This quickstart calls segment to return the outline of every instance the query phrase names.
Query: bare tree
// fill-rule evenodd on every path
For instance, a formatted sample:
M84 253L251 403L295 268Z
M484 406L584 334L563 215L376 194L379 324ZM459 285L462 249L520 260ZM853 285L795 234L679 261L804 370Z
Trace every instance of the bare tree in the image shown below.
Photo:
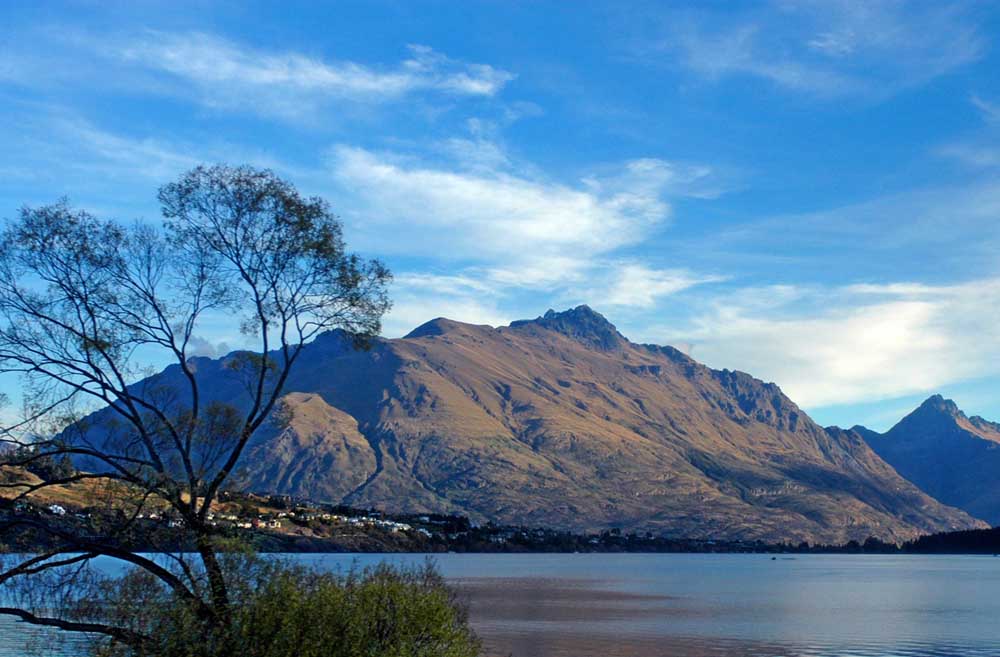
M162 226L125 225L71 209L66 203L25 209L0 232L0 373L22 375L26 410L21 421L3 428L5 472L68 457L79 467L42 480L8 480L0 514L0 537L25 536L48 549L29 558L6 558L0 576L8 603L0 612L36 624L103 635L138 649L148 638L125 622L114 623L86 604L87 587L101 585L87 566L98 556L138 569L192 609L208 628L227 624L232 601L220 559L222 548L210 511L252 437L274 411L304 345L321 332L335 328L347 330L361 345L380 331L380 319L389 306L386 290L391 275L382 264L346 253L341 225L321 198L303 198L294 187L271 172L245 167L198 167L158 191L164 219ZM245 385L245 400L231 405L209 401L191 359L192 340L206 317L231 317L258 347L232 360L231 367ZM101 522L39 513L27 502L47 489L85 482L104 487L109 513ZM170 541L194 547L191 555L144 556L134 550L136 519L153 504L166 507L177 520ZM140 384L149 364L166 361L180 367L182 386L158 387ZM93 427L81 422L79 409L106 407L114 419Z

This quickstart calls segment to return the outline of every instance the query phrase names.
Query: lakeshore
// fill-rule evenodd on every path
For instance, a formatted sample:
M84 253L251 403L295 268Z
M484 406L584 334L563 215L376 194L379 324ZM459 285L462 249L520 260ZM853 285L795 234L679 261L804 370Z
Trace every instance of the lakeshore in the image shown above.
M831 545L757 540L722 540L709 537L682 537L644 532L624 532L616 527L584 534L550 527L532 527L473 522L465 516L436 514L394 514L378 509L361 509L289 497L223 492L217 510L208 516L219 535L242 541L262 553L734 553L767 554L1000 554L1000 529L971 530L922 536L900 545L870 538ZM119 545L138 552L190 551L192 547L177 539L182 528L178 517L154 507L130 522L130 532L117 538ZM70 502L37 504L18 502L16 512L45 518L70 530L83 531L90 525L120 521L117 513L108 511L82 495ZM34 552L48 547L44 535L25 533L4 537L0 552Z

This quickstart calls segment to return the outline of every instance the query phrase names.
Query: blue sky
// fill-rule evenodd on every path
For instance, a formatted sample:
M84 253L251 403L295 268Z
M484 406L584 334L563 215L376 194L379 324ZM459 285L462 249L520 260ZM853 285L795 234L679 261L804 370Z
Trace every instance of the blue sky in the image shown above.
M711 366L741 369L778 384L821 423L886 428L932 392L952 396L968 412L1000 419L1000 133L1000 9L988 3L871 2L656 3L376 2L306 3L4 3L0 16L0 217L68 195L73 203L103 216L156 219L155 189L197 163L225 161L271 167L309 193L325 196L341 216L353 248L383 258L397 275L385 334L396 337L433 316L494 325L588 302L634 340L676 345ZM213 322L201 327L205 354L240 345L237 327Z

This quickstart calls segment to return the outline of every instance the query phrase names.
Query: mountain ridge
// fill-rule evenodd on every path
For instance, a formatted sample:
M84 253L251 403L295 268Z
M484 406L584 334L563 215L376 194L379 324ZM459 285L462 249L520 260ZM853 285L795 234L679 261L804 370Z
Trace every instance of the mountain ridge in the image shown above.
M287 428L264 430L255 438L242 461L242 483L249 489L406 511L463 513L475 520L587 530L615 527L688 538L753 539L838 543L875 536L889 540L906 540L922 533L979 526L970 516L934 501L888 466L855 430L822 429L776 386L739 371L710 369L672 347L633 344L599 313L584 306L494 328L435 318L400 339L376 339L369 351L353 351L347 334L331 332L311 343L288 383L284 400L293 418ZM223 360L199 362L199 373L219 400L236 404L238 387L228 381ZM175 373L168 369L148 384L165 385Z

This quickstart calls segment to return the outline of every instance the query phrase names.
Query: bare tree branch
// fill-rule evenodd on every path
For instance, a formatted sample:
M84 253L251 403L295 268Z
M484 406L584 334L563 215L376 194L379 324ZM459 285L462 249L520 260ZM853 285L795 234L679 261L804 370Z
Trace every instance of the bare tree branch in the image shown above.
M33 408L22 420L0 429L0 442L15 449L0 456L0 465L36 469L55 459L71 459L81 471L43 477L41 481L7 481L0 488L17 492L0 507L0 528L36 531L58 544L47 560L31 560L0 572L0 584L82 566L94 555L109 556L153 577L211 625L228 622L230 599L225 574L219 559L218 533L207 517L251 440L279 403L305 344L323 331L338 328L349 332L360 346L380 331L380 318L390 308L386 290L391 277L384 265L347 253L340 224L323 199L306 197L271 172L244 167L197 167L159 190L164 225L124 225L71 209L66 201L38 208L26 208L0 232L0 373L19 373L34 392ZM213 312L241 321L240 328L257 346L234 357L227 363L235 380L246 382L246 397L219 399L206 389L188 351L205 315ZM74 484L103 480L113 523L98 517L85 522L43 521L17 504ZM129 550L130 532L143 530L147 546L157 541L151 529L137 522L143 508L155 497L176 521L174 543L195 546L197 566L181 555L167 555L167 566ZM144 638L132 629L59 618L26 609L2 611L42 625L102 633L126 643ZM148 378L148 360L154 352L174 365L169 374ZM74 407L89 402L104 407L85 419ZM69 548L82 555L54 559ZM55 585L72 586L72 577Z
M70 632L102 634L118 640L130 646L141 647L151 642L150 637L133 632L129 630L98 623L75 622L52 617L39 616L23 609L7 607L0 607L0 614L12 616L34 625L51 627Z

